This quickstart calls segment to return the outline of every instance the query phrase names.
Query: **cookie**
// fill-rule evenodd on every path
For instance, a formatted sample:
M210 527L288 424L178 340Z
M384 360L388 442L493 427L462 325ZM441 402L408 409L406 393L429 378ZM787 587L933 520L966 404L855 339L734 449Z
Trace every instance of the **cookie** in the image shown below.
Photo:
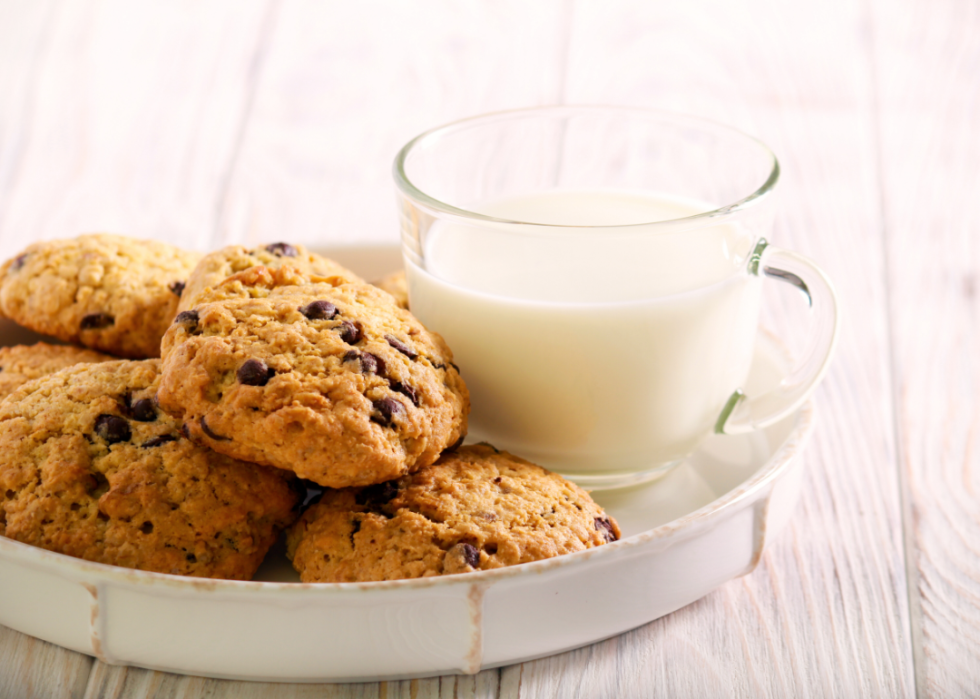
M387 276L375 282L374 285L382 289L392 295L400 307L405 309L409 309L409 301L407 281L406 276L404 271L398 271Z
M256 266L263 266L269 269L275 269L287 265L303 273L326 277L339 276L352 281L362 281L357 275L332 260L308 251L301 245L295 245L279 242L248 248L238 245L232 245L206 255L202 258L189 277L179 303L178 312L190 309L202 302L201 296L204 291L214 289L230 276Z
M294 519L298 498L295 480L283 472L229 459L191 441L181 432L181 424L158 409L153 400L159 381L159 360L119 361L75 366L25 384L0 405L0 535L49 550L97 562L164 573L243 580L251 578L280 530Z
M159 356L160 339L175 315L183 284L200 257L198 253L184 251L164 243L106 234L93 234L70 239L36 243L0 266L0 310L10 319L37 332L122 357L139 358Z
M507 453L482 444L462 447L441 457L438 462L396 480L364 488L325 490L319 502L309 508L287 532L287 554L304 582L357 582L424 577L486 570L535 561L602 545L620 538L619 526L582 489L556 474Z
M53 345L41 342L29 346L23 345L0 347L0 401L28 381L44 376L77 364L109 361L117 358L91 350L65 345Z
M434 462L442 451L465 436L470 398L448 348L439 335L428 332L410 313L396 306L390 295L366 283L347 282L343 277L307 277L288 267L272 270L259 266L233 276L204 296L205 302L178 315L162 341L163 373L159 395L160 405L185 423L192 437L228 456L288 470L324 486L343 487L383 482Z

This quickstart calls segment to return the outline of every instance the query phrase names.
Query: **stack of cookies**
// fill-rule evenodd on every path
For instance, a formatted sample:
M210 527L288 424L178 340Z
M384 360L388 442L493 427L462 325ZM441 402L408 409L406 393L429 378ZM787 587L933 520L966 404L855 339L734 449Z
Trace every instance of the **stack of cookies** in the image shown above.
M486 445L463 447L470 399L451 352L439 335L427 331L399 300L332 261L298 247L278 242L253 249L234 246L203 256L160 243L106 234L35 244L0 267L0 312L11 320L69 344L0 348L0 536L102 563L183 575L249 580L280 533L287 529L288 555L305 582L370 581L468 572L537 560L599 545L619 538L619 527L580 488L541 468Z

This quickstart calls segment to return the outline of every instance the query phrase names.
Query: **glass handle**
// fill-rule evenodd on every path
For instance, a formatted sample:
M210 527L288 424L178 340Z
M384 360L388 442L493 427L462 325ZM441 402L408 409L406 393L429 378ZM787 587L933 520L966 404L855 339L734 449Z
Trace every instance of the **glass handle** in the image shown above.
M772 246L762 238L753 252L748 267L750 273L761 274L791 284L802 292L808 300L810 312L816 321L810 344L802 359L787 377L775 388L759 395L745 395L740 389L734 392L720 413L714 432L722 434L741 434L770 425L792 413L807 399L826 372L837 342L840 324L836 297L830 279L811 261L802 255Z

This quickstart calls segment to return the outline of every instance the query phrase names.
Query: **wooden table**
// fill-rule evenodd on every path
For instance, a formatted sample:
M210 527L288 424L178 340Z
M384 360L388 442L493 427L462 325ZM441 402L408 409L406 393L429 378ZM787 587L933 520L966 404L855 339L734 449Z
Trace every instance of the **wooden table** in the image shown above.
M684 3L574 0L432 0L428 2L285 0L135 2L131 0L0 2L0 254L4 259L32 240L110 229L205 250L229 242L279 239L320 244L395 242L397 235L389 164L401 144L424 128L485 111L557 103L609 103L663 108L707 116L739 127L773 146L784 167L774 241L813 257L835 279L844 310L843 336L833 368L817 395L820 422L806 454L808 476L797 514L754 571L682 610L619 637L577 651L477 675L363 685L264 685L193 678L114 667L0 627L0 697L413 697L980 697L980 104L980 5L974 0L823 0L819 2L688 0ZM793 316L777 297L765 322L779 325Z

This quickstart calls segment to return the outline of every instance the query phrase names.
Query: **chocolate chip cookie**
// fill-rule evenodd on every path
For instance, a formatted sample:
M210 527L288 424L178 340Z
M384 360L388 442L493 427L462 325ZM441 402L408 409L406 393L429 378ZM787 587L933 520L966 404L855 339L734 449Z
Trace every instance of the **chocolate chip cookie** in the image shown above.
M340 487L371 484L389 480L434 462L441 452L464 437L469 409L469 395L442 337L428 331L408 312L397 307L389 295L368 284L348 281L342 276L306 276L289 267L272 270L259 266L238 273L201 297L201 304L179 314L162 342L163 374L159 396L160 406L184 422L192 437L229 456L292 471L323 486Z
M190 275L184 288L178 310L179 312L190 309L201 302L201 294L207 290L213 290L230 276L256 266L277 269L284 265L290 266L300 272L324 277L339 276L352 281L362 281L357 275L332 260L306 250L303 246L279 242L248 248L238 245L228 246L204 256ZM211 300L216 300L212 292Z
M153 399L159 383L159 360L121 361L75 366L25 384L0 404L0 535L57 552L102 563L172 574L233 579L250 579L280 530L294 519L298 496L293 479L283 472L229 459L191 441L182 433L181 424L158 409Z
M186 279L200 257L198 253L185 251L164 243L107 234L93 234L70 239L36 243L0 266L0 311L10 319L37 332L122 357L141 358L159 356L159 341L176 313L180 294Z
M91 350L65 345L52 345L41 341L33 345L21 345L0 347L0 400L28 381L44 376L77 364L103 362L117 359L114 357Z
M287 553L304 582L353 582L425 577L485 570L539 560L602 545L620 538L619 526L582 489L554 473L487 445L474 445L444 454L437 462L403 478L367 487L324 491L320 502L310 507L287 533Z
M409 309L409 302L407 281L406 276L404 271L398 271L387 276L375 282L374 285L391 294L401 308Z

